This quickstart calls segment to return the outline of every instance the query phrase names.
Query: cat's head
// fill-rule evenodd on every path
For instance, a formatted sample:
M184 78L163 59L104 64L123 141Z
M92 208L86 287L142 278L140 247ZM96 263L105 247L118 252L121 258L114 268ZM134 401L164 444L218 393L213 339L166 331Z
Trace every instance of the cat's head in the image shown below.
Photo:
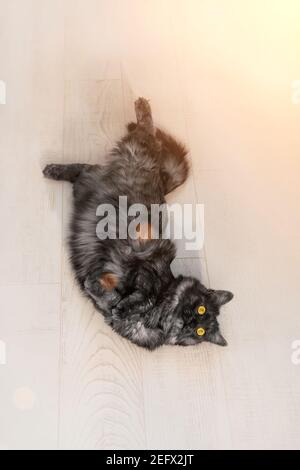
M176 298L177 304L174 312L176 319L175 326L171 333L170 339L170 343L185 346L196 344L206 341L222 346L226 346L227 342L220 332L218 320L221 307L233 298L233 294L228 291L207 289L196 279L188 277L182 277L179 282L176 291Z

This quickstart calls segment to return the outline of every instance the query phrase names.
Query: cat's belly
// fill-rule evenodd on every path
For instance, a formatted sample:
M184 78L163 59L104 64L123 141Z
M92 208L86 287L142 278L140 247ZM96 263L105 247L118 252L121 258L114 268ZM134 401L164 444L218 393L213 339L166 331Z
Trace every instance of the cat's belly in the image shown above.
M153 254L163 241L155 238L156 236L154 228L150 222L133 223L133 218L127 216L127 209L122 208L121 213L116 205L116 201L112 198L105 198L105 202L99 203L99 199L92 198L83 206L75 207L71 221L69 241L71 255L71 259L77 278L81 285L88 274L97 269L101 265L110 261L115 265L119 265L121 271L135 257L140 260L151 260ZM106 216L105 210L110 203L113 209L110 216ZM171 244L165 250L172 251L172 243L168 240L163 240L165 245ZM120 223L123 224L120 228Z

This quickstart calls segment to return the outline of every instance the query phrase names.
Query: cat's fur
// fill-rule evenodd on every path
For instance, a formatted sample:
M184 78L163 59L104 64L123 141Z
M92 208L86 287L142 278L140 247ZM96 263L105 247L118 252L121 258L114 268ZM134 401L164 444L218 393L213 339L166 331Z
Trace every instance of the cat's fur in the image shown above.
M183 183L188 175L187 153L183 145L167 134L154 127L150 107L147 101L141 98L136 103L137 124L132 123L128 127L128 133L111 152L108 163L102 166L82 164L64 165L48 165L44 170L44 175L49 178L73 182L74 196L74 210L71 223L70 246L72 264L78 281L82 289L93 301L95 306L103 314L106 321L114 330L137 345L150 349L154 349L164 344L193 345L206 340L221 345L227 344L220 333L217 318L221 306L230 300L234 296L228 291L215 291L205 288L196 278L179 276L175 278L171 272L170 265L175 256L175 245L168 239L131 239L112 239L100 240L95 231L100 218L95 215L99 204L113 204L119 214L119 195L128 196L128 204L141 203L150 208L151 204L165 204L165 195ZM201 317L196 310L202 304L207 310ZM196 332L199 327L205 328L205 336L199 336ZM128 214L122 214L128 221Z

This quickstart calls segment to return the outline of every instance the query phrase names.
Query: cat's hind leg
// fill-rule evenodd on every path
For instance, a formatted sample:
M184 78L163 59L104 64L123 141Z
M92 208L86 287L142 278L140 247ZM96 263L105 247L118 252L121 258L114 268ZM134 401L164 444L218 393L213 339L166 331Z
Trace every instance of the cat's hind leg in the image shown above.
M43 172L44 176L50 179L61 181L67 181L73 184L81 174L83 170L87 170L92 168L92 165L84 164L49 164L44 168Z
M100 270L88 275L84 282L84 289L87 295L92 298L97 308L103 311L103 313L110 313L112 309L120 302L121 298L119 292L115 289L117 280L116 276L111 273L104 273Z
M144 98L139 98L139 99L135 101L135 111L137 119L137 125L147 131L147 133L154 135L155 134L155 130L152 118L152 114L150 105L148 101Z

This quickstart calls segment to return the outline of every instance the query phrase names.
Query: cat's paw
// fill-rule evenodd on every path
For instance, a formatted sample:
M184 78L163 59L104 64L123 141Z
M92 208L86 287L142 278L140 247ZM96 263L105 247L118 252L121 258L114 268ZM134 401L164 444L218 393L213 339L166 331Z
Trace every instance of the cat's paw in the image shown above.
M151 115L151 108L149 102L145 98L139 97L135 102L135 109L137 114L139 118L147 117L147 116Z
M47 178L57 180L60 178L61 174L61 165L57 164L49 164L44 168L43 173L43 175Z
M135 101L135 111L137 119L138 124L148 131L151 134L155 133L152 119L151 108L149 102L144 98L139 98L139 99Z

